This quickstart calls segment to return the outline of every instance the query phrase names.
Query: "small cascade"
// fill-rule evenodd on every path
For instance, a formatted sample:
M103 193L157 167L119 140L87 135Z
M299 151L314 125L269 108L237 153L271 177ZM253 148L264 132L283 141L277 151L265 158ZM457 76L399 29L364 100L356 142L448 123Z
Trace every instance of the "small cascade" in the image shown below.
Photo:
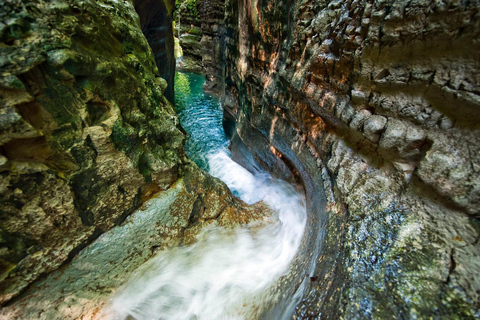
M203 93L203 75L178 73L177 78L177 108L183 126L188 134L186 145L187 154L202 168L226 183L235 195L248 203L263 201L273 209L275 214L256 224L230 230L218 227L207 228L193 245L178 247L170 251L160 252L140 268L130 280L115 293L110 303L104 310L105 319L175 319L200 320L257 319L281 300L285 305L285 298L279 290L272 290L276 283L289 272L289 266L299 247L305 227L306 219L305 198L294 187L263 172L253 175L231 159L227 148L228 142L221 125L222 113L218 100ZM287 306L278 306L282 311L281 318L289 318L293 311L294 303L287 303Z

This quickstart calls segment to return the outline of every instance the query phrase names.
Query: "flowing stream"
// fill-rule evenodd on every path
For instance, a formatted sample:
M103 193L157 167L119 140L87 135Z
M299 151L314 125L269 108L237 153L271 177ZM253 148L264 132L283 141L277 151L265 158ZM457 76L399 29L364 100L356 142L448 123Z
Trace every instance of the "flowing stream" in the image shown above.
M203 169L224 181L235 194L247 203L254 203L263 199L278 215L256 228L239 227L233 231L217 227L208 228L193 245L179 247L169 251L161 252L140 268L135 274L115 295L107 308L106 317L112 319L157 319L172 320L179 319L194 320L258 319L267 314L275 314L277 319L289 319L293 311L295 297L286 297L279 288L280 279L289 273L289 266L299 247L305 227L306 213L304 196L287 183L273 178L265 172L253 175L230 159L227 139L222 127L222 111L218 100L202 92L204 76L190 73L176 73L176 106L182 125L188 134L185 148L190 157Z

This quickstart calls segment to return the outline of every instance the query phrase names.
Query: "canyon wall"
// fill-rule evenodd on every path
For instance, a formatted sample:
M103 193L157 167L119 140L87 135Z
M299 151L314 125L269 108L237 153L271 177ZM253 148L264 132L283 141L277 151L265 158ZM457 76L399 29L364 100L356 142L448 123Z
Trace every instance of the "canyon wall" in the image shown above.
M43 319L89 317L105 300L109 293L122 284L135 269L158 251L191 239L204 224L243 224L260 210L239 202L222 182L203 173L187 158L183 148L185 138L172 105L166 98L173 87L173 46L168 44L172 34L163 17L171 18L173 3L160 1L131 1L101 0L24 1L10 0L0 4L0 222L0 301L3 307L0 311L1 319ZM156 198L151 214L135 214L152 196ZM158 50L154 56L149 44Z
M200 1L185 0L176 4L175 21L175 34L178 38L183 52L183 56L177 65L177 70L191 72L202 73L202 50L201 41L203 33L202 30L202 23L200 11L201 3Z
M200 7L202 36L201 43L202 65L203 73L206 75L204 87L205 91L218 96L223 95L225 78L224 76L225 68L225 34L224 13L225 7L224 0L214 0L212 1L202 1Z
M188 1L184 1L185 5L181 5L178 11L181 23L177 29L180 33L180 41L184 54L184 59L183 64L178 68L181 70L199 72L206 75L204 90L214 95L219 96L223 95L225 78L225 31L224 16L225 4L223 0L195 1L195 10L187 5Z
M474 318L480 316L480 248L479 241L480 223L480 110L480 3L476 1L433 1L349 0L345 1L277 0L227 0L225 19L227 40L226 57L227 62L224 124L232 139L232 156L254 172L259 165L286 179L302 182L306 190L310 216L302 251L318 255L315 267L303 272L309 284L293 319L426 318Z

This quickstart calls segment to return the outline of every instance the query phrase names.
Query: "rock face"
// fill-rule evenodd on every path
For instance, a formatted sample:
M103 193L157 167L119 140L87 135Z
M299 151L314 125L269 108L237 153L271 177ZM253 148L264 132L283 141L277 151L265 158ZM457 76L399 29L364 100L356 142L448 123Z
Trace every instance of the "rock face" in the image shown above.
M259 164L285 178L300 180L306 188L311 221L302 247L311 254L320 249L314 271L305 270L309 285L295 315L295 319L332 318L448 318L474 318L480 316L480 281L476 275L480 273L479 226L480 210L480 133L479 120L480 94L479 44L480 20L478 2L434 1L226 1L227 61L224 123L227 131L232 134L232 154L253 171Z
M131 268L122 275L124 268L106 267L111 273L104 288L108 291L121 284L124 277L156 250L189 239L206 223L221 223L226 216L230 222L247 222L249 213L259 212L236 200L225 185L216 179L206 176L188 160L183 149L184 136L173 108L163 94L168 90L167 81L159 76L170 78L174 60L169 59L171 51L160 34L172 35L170 29L158 24L158 18L171 14L172 3L159 1L145 7L149 3L107 0L91 1L11 1L2 1L0 12L0 175L0 269L0 303L9 305L2 310L2 318L60 318L77 317L81 303L93 308L88 302L102 294L101 267L94 267L88 272L95 280L80 287L70 286L73 280L57 281L59 274L76 275L75 268L83 271L88 259L70 263L81 249L106 232L110 238L125 228L124 220L155 194L160 193L160 217L150 216L149 236L141 237L141 228L136 231L137 239L121 246L125 251L111 256L109 261L123 261ZM157 60L169 65L158 70L149 43L142 33L141 25L153 47L161 47ZM57 306L66 303L45 315L40 313L49 304ZM61 315L63 307L75 309L72 314ZM62 272L39 281L62 266ZM88 248L82 251L82 259L94 249ZM87 300L69 300L72 295ZM121 233L115 243L122 242ZM165 203L176 203L173 208ZM23 298L13 299L23 293Z
M177 70L201 73L202 71L202 49L201 44L202 34L202 23L200 17L200 1L185 0L180 2L177 6L177 9L175 15L175 32L180 43L183 53L180 63L177 63Z
M181 6L179 12L181 23L180 28L176 28L180 33L180 40L186 62L186 64L180 68L202 73L206 75L204 90L217 96L221 96L224 91L225 75L225 47L226 49L225 36L226 31L224 22L225 2L222 0L195 1L195 10L192 10L190 6L185 5ZM199 66L198 70L192 67ZM188 0L182 3L188 3Z
M159 75L150 49L140 30L138 18L131 3L118 4L114 1L46 2L36 5L26 2L8 1L2 3L2 63L2 126L1 130L2 172L1 189L2 219L1 223L3 278L1 285L2 301L7 300L18 293L39 276L55 270L91 240L120 222L140 205L150 188L165 188L176 180L182 157L183 135L179 129L174 111L163 95L167 83ZM148 184L159 179L159 184Z
M236 200L227 188L216 179L207 175L193 166L187 166L184 174L168 189L158 194L138 211L128 217L122 225L112 229L86 248L68 265L52 273L43 280L36 283L18 299L0 310L1 319L105 319L102 308L115 290L123 283L132 277L137 267L144 263L158 252L178 245L191 243L200 229L207 225L218 225L226 227L247 223L253 218L258 218L260 212L269 211L261 204L248 206Z
M200 43L201 47L202 63L203 72L206 76L204 87L205 91L218 96L222 95L224 91L224 87L225 79L224 75L225 69L225 50L226 46L225 39L225 28L224 17L225 5L224 0L214 0L210 1L202 1L200 9L201 19L202 38Z

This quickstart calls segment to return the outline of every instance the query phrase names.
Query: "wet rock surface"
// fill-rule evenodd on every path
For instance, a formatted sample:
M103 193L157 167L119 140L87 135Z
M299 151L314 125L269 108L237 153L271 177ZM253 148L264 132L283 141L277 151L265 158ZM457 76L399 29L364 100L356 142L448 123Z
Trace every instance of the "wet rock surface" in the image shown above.
M1 285L2 301L6 301L20 292L41 275L49 273L63 264L91 240L121 221L141 204L142 187L152 180L152 175L159 174L163 177L158 187L166 187L175 181L182 158L183 135L177 126L174 111L163 95L162 80L158 73L151 51L139 28L139 21L131 3L101 2L42 2L34 4L28 2L8 1L2 3L1 13L4 24L13 23L2 39L1 56L6 58L2 61L2 156L5 160L2 166L2 222L1 226L3 273ZM157 163L146 160L154 155L159 159ZM17 24L22 26L17 33Z
M210 12L201 28L203 46L192 48L207 59L207 90L223 91L223 53L226 59L225 126L233 136L232 155L252 171L261 166L287 180L301 182L305 188L309 215L308 228L290 276L303 283L287 294L304 293L293 317L297 319L328 318L479 318L479 163L479 5L477 1L239 1L227 1L223 12L221 2L205 2L202 10ZM192 240L204 224L243 224L258 216L262 206L248 207L234 198L223 184L199 171L184 155L182 130L167 98L172 88L173 38L168 41L173 3L159 1L2 1L0 19L0 202L0 290L3 318L93 318L107 297L130 273L158 250ZM146 207L132 215L144 202L157 195L147 206L157 206L155 215L146 215Z
M336 318L407 318L441 317L474 318L479 316L479 282L474 275L480 271L479 232L479 146L480 133L477 120L479 103L479 2L423 1L226 1L227 66L224 125L232 135L232 155L252 170L261 165L284 178L292 174L305 185L310 213L310 229L304 241L304 248L321 247L314 271L304 270L304 277L309 280L309 286L293 317L297 319ZM314 255L316 249L305 249Z

